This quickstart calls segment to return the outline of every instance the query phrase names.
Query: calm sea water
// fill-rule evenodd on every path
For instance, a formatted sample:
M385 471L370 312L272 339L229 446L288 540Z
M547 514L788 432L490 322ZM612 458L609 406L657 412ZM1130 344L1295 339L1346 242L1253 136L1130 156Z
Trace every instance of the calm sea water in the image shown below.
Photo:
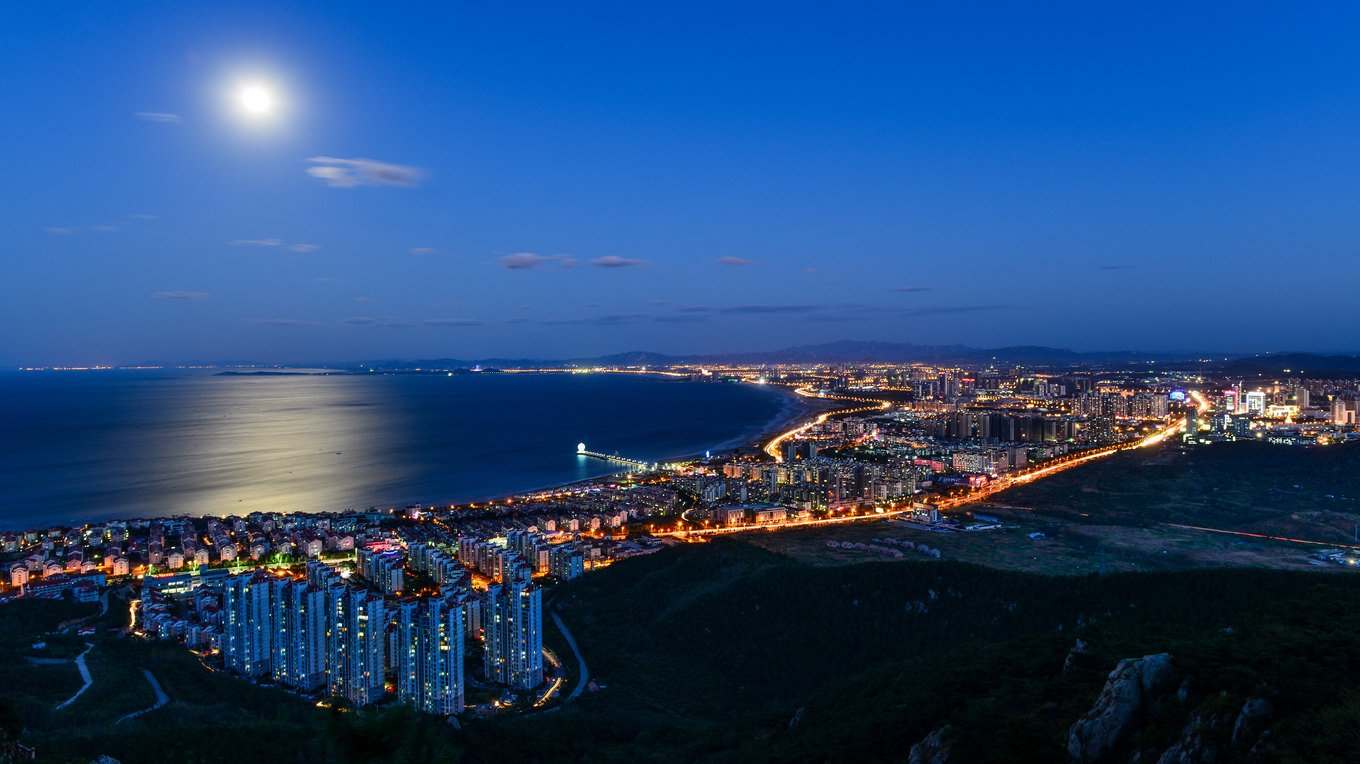
M595 450L650 461L736 445L791 412L792 402L780 392L748 385L689 383L628 375L314 376L220 376L190 373L110 371L0 373L0 527L13 528L114 518L263 511L321 511L469 501L607 474L619 468L574 454L578 441Z

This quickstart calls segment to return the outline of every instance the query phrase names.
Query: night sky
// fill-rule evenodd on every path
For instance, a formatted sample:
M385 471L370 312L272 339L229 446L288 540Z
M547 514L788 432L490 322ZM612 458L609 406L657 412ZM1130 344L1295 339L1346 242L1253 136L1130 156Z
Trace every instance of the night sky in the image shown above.
M845 338L995 346L1040 343L1083 350L1356 351L1360 276L1360 6L1216 4L746 4L454 3L413 10L399 3L61 3L7 3L0 16L0 132L5 138L0 365L248 359L270 361L582 356L636 349L675 353L762 350Z

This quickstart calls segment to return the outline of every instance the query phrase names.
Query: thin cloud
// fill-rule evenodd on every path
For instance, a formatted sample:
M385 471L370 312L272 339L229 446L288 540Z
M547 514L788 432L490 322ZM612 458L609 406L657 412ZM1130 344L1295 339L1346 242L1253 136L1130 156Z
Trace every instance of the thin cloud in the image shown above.
M483 322L477 319L463 318L439 318L437 319L427 319L422 322L425 326L459 327L480 326Z
M904 311L903 315L910 316L919 316L949 314L960 314L1003 310L1012 307L1007 305L971 305L967 306L941 306Z
M933 287L917 286L909 286L905 287L899 287L892 291L900 293L916 293L932 291Z
M512 318L505 319L500 323L507 324L526 324L531 322L531 319L523 317L516 317Z
M357 297L355 302L367 304L375 303L377 301L373 298L369 297Z
M530 310L533 306L529 304L520 304L517 309L522 311L525 310Z
M802 272L806 274L815 274L821 272L821 269L813 267L804 268Z
M646 260L631 258L626 258L615 256L604 256L587 261L589 265L605 268L621 268L644 267L650 264Z
M322 326L319 322L296 319L280 318L250 318L246 319L247 323L258 326L293 327L309 327Z
M185 291L163 291L154 293L152 296L158 299L183 300L201 300L207 298L209 295L203 292Z
M1107 264L1099 266L1100 270L1110 271L1130 269L1134 266L1127 264Z
M156 220L160 219L159 216L152 214L132 214L127 217L134 219L143 220Z
M427 247L416 247L408 250L409 254L418 255L425 255L437 253L438 249Z
M281 239L273 238L267 239L240 239L227 242L231 246L262 246L271 247L280 246L284 243Z
M708 317L697 315L673 315L671 316L657 316L652 319L653 322L662 323L707 323L711 321Z
M544 320L540 323L546 325L575 325L612 326L645 321L653 317L646 314L636 313L610 314L594 317L586 317Z
M48 233L58 235L71 235L75 233L74 229L62 227L45 227L43 230Z
M98 232L115 232L119 230L119 228L115 226L107 225L94 225L96 226L91 226L91 230Z
M502 268L513 270L527 270L559 264L568 259L565 255L552 255L546 256L533 253L523 252L501 256L498 261Z
M355 326L363 326L385 328L405 328L414 326L416 324L390 316L378 316L376 317L354 317L341 320L340 324Z
M376 160L360 158L342 158L317 156L306 159L315 166L306 168L306 173L334 188L351 188L368 185L381 185L405 187L415 187L425 173L417 168L393 164Z
M177 114L172 113L150 112L134 112L135 116L144 121L166 124L178 124L182 122L181 117Z
M300 243L291 245L287 248L296 252L303 252L303 253L316 251L322 248L319 245Z
M732 314L793 314L813 312L824 308L826 306L810 305L775 305L754 304L750 305L741 305L724 307L719 309L719 313Z
M746 266L757 265L756 261L738 257L730 256L718 258L715 262L719 264L731 266Z

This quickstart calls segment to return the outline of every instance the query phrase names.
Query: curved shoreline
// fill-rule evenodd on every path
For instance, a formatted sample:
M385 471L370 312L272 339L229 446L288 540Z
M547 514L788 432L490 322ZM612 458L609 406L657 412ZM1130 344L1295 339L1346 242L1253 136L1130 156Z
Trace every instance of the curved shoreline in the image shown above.
M530 474L508 471L496 481L484 481L484 491L464 491L469 487L462 481L439 481L443 485L407 486L411 491L402 491L400 485L384 486L377 484L353 493L339 502L304 503L286 502L272 506L256 506L248 510L289 514L334 514L400 507L419 503L425 506L464 506L604 481L621 472L620 466L603 462L597 465L564 463L558 456L539 454L559 464L558 475L540 474L547 480L519 482ZM706 449L718 454L749 444L758 447L770 434L815 416L819 408L814 401L794 394L791 388L780 385L761 386L762 392L731 390L748 403L715 418L709 432L720 436L709 441L702 427L682 450L647 448L647 429L630 428L633 453L625 454L661 463L702 458ZM158 508L155 493L145 493L146 504L113 509L110 513L74 514L64 517L64 512L0 519L0 529L16 531L40 527L76 527L118 520L152 520L175 517L223 517L243 512L235 506ZM643 395L650 405L671 412L667 416L683 417L684 403L690 399L677 387L652 388ZM629 375L660 382L666 378L649 375ZM666 441L663 418L663 429L656 429L657 441ZM754 383L740 383L721 386L736 388ZM666 403L673 399L680 409Z

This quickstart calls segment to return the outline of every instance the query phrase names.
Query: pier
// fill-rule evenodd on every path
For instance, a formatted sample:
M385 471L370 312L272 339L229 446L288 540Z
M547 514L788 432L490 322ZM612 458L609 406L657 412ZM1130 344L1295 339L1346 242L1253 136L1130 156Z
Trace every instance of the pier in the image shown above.
M579 443L576 450L577 455L623 464L640 469L654 469L655 465L642 461L623 457L617 454L606 454L587 450L584 443Z

